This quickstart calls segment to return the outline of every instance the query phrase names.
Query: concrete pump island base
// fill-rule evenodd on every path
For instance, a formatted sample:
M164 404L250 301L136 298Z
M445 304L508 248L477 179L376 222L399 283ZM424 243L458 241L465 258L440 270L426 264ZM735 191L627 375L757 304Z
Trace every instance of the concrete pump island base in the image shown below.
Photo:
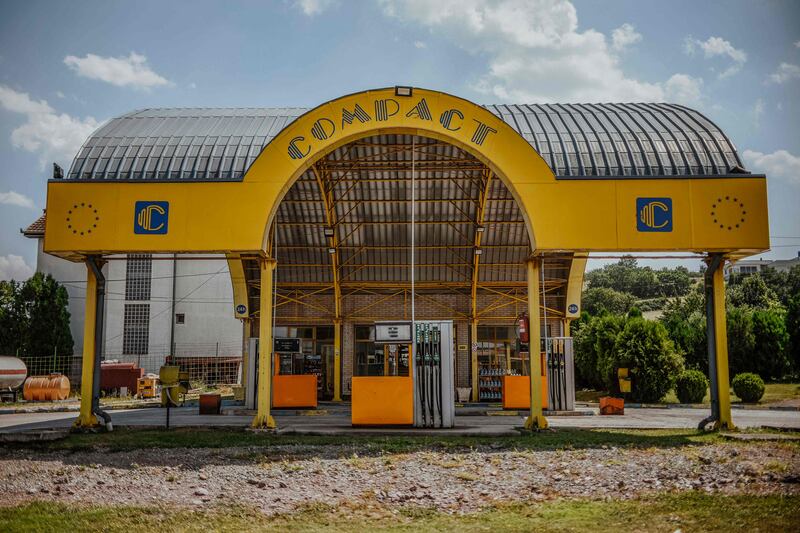
M769 249L765 176L746 172L731 142L714 124L694 110L667 104L481 106L454 96L421 88L395 87L349 94L309 110L145 110L116 119L96 132L80 152L66 178L49 181L44 251L88 266L80 428L111 422L98 406L104 288L103 264L129 254L224 254L232 277L235 313L250 340L243 379L248 401L256 410L253 427L276 428L272 408L288 397L313 397L313 380L289 380L294 358L275 349L277 331L312 323L311 339L321 345L322 386L335 402L351 396L353 425L453 426L456 389L466 389L472 400L499 400L500 390L530 411L524 427L545 428L544 406L558 407L568 399L569 322L579 316L583 271L589 252L694 252L705 257L712 412L706 423L733 428L729 398L723 264ZM505 351L486 346L487 335L500 339L495 326L515 324L523 318L530 324L526 342L504 342ZM329 345L318 340L323 328L329 328Z

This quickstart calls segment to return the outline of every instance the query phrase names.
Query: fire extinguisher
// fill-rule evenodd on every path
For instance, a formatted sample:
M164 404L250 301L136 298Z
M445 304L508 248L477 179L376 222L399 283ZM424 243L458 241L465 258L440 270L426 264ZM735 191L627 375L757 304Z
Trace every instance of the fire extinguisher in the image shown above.
M526 344L529 342L529 320L527 314L523 314L518 317L518 336L521 344Z

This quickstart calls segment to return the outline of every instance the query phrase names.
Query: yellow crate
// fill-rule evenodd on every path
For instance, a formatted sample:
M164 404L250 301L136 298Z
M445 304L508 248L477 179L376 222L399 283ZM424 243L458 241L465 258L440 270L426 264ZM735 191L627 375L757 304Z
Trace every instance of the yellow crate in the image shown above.
M139 378L137 384L137 395L141 398L157 398L157 388L158 378Z

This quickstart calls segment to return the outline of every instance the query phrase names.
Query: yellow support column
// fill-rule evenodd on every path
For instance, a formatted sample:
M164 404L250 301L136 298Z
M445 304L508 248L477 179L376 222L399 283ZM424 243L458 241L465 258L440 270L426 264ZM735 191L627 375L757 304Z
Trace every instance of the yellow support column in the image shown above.
M724 260L715 271L712 280L714 296L714 316L716 355L716 363L719 410L719 419L716 423L716 429L736 429L732 420L729 383L728 349L725 299Z
M471 361L472 395L472 402L479 402L479 385L480 387L478 368L478 352L477 348L478 344L477 329L478 322L476 318L471 321L471 335L470 339L471 343Z
M341 332L342 324L340 319L336 319L334 322L334 392L333 401L338 402L342 402L341 393Z
M528 259L527 266L529 331L530 379L531 408L529 416L525 423L525 429L544 429L548 427L548 423L543 414L542 393L542 378L540 338L541 332L539 305L539 297L540 285L539 280L541 264L540 258L536 257Z
M276 428L276 423L271 415L272 353L273 340L272 336L273 304L273 272L276 266L276 261L271 258L263 258L260 262L260 312L259 335L258 388L257 413L252 423L253 428Z
M73 426L80 428L89 428L99 426L98 420L92 412L92 401L94 378L95 338L95 334L97 303L97 280L91 268L87 264L87 280L85 306L85 316L81 382L81 402L79 416Z

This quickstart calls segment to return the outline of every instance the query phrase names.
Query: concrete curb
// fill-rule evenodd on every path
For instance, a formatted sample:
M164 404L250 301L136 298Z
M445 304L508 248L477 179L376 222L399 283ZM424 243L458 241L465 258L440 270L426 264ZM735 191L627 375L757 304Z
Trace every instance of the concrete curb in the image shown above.
M26 407L5 409L0 409L0 415L17 414L55 413L60 412L80 412L80 405L66 405L64 406L30 408ZM161 402L151 402L147 403L108 405L101 405L101 408L106 411L124 410L150 408L159 406ZM188 406L192 402L187 402Z

